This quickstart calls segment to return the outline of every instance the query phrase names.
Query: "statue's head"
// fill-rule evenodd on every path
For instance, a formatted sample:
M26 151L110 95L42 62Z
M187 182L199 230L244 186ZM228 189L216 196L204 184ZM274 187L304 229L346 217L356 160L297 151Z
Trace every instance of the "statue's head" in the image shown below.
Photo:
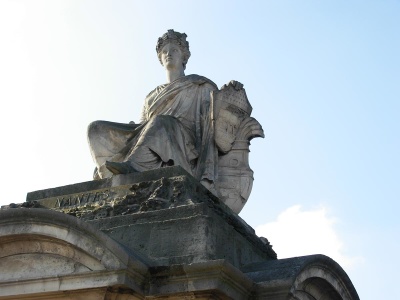
M157 54L160 62L163 65L161 58L161 51L164 46L169 43L173 43L177 45L179 47L183 54L183 69L187 68L186 67L187 62L191 54L189 50L189 44L186 40L187 35L185 33L181 33L177 32L172 29L170 29L161 37L158 40L156 47Z

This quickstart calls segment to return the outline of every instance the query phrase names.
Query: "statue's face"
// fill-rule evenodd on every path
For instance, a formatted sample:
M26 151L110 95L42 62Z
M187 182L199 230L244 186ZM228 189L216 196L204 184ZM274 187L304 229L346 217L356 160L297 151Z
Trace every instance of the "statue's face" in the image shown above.
M173 43L167 43L161 50L161 59L163 66L167 69L178 69L183 68L183 64L184 56L182 52L179 47L175 44Z

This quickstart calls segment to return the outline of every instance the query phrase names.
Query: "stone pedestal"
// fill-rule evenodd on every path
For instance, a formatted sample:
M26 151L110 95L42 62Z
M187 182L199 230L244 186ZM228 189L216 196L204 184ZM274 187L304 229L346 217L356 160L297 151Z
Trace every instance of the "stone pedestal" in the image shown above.
M320 255L278 260L268 241L255 235L254 230L188 174L179 167L172 167L138 174L119 175L109 179L94 181L29 193L25 203L5 205L0 212L0 299L218 299L359 299L356 292L345 272L330 258Z

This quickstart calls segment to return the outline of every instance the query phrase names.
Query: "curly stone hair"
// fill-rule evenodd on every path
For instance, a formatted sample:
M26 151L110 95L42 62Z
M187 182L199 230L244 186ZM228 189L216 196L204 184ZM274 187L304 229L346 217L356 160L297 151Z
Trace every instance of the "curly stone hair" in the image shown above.
M183 54L183 68L185 69L189 58L191 54L189 48L189 42L185 40L187 36L185 33L181 33L177 32L172 29L169 29L163 36L159 38L157 42L156 48L157 56L162 66L163 64L161 58L161 48L168 43L173 43L177 45L181 50Z

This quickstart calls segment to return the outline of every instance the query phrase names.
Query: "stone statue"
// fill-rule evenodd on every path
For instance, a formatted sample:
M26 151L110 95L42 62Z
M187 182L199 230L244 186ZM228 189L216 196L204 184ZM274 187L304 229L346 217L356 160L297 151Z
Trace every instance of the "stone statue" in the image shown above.
M254 137L264 137L260 123L250 116L252 110L242 84L233 80L219 90L211 80L199 75L185 75L184 71L190 55L189 44L186 39L187 35L170 29L157 42L156 50L160 62L166 71L167 83L157 87L147 95L139 124L125 124L103 121L96 121L90 124L88 130L88 140L92 156L96 164L94 179L100 179L110 177L115 174L124 174L145 171L175 165L179 165L198 180L235 212L239 213L249 196L252 187L253 175L248 163L249 141Z

